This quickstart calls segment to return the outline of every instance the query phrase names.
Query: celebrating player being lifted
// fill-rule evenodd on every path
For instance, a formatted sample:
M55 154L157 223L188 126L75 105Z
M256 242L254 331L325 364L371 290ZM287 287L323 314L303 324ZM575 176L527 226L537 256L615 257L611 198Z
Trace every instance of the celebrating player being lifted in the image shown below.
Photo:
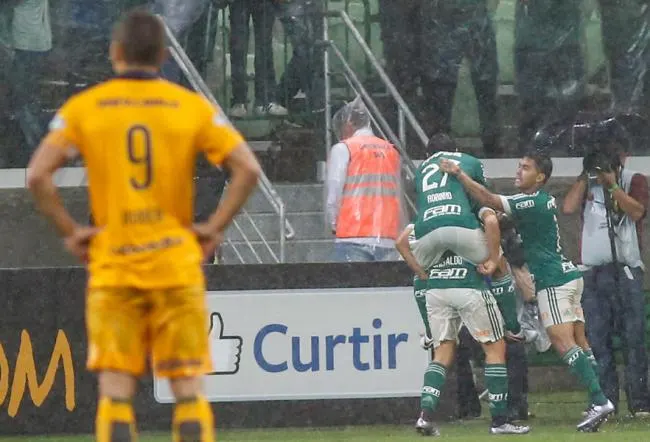
M426 270L421 268L411 250L417 247L418 240L408 237L412 229L410 225L398 239L396 247L407 263L415 272L414 286L416 290L416 301L423 294L426 300L426 325L431 344L435 349L434 358L425 372L421 396L421 414L416 423L416 430L424 435L438 435L439 431L433 424L433 415L438 405L448 369L454 361L457 337L463 323L476 340L481 343L486 356L485 377L488 390L492 417L489 433L494 434L524 434L530 431L530 427L513 425L508 418L508 380L506 366L506 347L503 338L503 324L496 301L486 286L482 276L477 271L476 266L451 252L445 252L441 261ZM422 303L417 302L422 314Z
M433 136L429 141L427 148L432 155L421 164L416 174L416 185L417 213L414 230L417 241L413 243L412 252L419 266L427 270L440 261L441 257L448 251L477 266L480 273L491 276L491 288L498 301L506 323L507 337L522 341L525 337L517 319L516 305L512 279L508 273L505 260L501 254L499 222L493 210L488 208L482 208L468 196L461 184L439 168L440 161L444 159L462 165L478 182L485 183L482 163L470 155L456 151L457 147L453 140L445 134L441 133ZM418 275L425 279L427 275Z
M433 154L422 163L415 174L417 215L415 222L415 235L417 242L413 248L413 254L421 266L426 269L439 262L444 253L450 251L479 267L480 271L485 274L492 274L496 268L500 255L500 247L498 237L498 223L495 217L492 221L483 220L486 229L495 228L497 235L486 235L482 229L479 220L484 214L475 203L471 201L464 189L457 180L450 180L449 175L441 170L439 165L441 160L445 159L459 165L471 175L473 179L481 183L485 183L482 163L477 159L467 154L456 151L455 143L446 134L437 134L430 139L427 148Z
M502 211L513 218L523 241L525 260L534 276L538 301L543 323L556 350L569 366L570 370L589 391L592 404L585 417L577 426L578 431L595 431L615 408L603 393L593 368L595 361L585 335L584 318L580 304L583 288L583 282L581 274L574 264L562 255L555 199L541 188L552 174L552 160L542 153L534 153L520 159L514 184L522 193L512 196L503 196L492 193L473 177L474 170L465 171L465 165L448 159L441 160L439 166L442 171L455 177L448 180L462 184L473 198L483 205Z

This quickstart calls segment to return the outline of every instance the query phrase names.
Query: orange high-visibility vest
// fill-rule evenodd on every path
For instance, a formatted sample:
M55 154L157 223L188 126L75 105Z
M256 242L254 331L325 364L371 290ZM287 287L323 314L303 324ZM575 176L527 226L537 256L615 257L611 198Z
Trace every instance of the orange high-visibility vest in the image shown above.
M369 237L391 239L397 239L400 220L400 159L397 150L388 142L377 137L364 135L350 138L344 141L350 153L350 160L348 166L346 179L336 225L336 238L352 238Z

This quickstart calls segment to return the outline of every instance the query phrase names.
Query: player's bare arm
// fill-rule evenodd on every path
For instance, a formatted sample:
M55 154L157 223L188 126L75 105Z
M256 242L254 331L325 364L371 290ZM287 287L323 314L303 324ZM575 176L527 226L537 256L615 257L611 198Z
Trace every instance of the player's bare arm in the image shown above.
M409 242L409 236L414 228L411 225L402 232L396 241L395 246L397 250L404 259L404 260L412 271L416 274L419 279L424 280L428 279L428 275L425 270L421 267L411 250Z
M617 184L617 178L614 172L600 172L598 175L598 179L609 192L622 210L631 217L634 222L641 220L645 216L646 208L644 204L631 196Z
M562 207L562 212L568 215L576 213L582 206L587 189L587 182L588 178L586 174L583 172L569 190L564 200Z
M482 185L476 182L461 169L458 164L446 159L440 159L440 166L441 170L455 176L464 187L473 199L474 199L482 205L489 207L498 211L504 211L503 205L500 196L491 192Z
M27 177L27 185L35 200L38 209L46 216L56 229L59 235L63 237L67 249L83 262L87 262L87 249L91 238L97 233L97 229L93 228L80 226L76 222L65 208L54 183L54 173L66 164L70 157L70 146L67 140L59 134L54 132L47 135L32 157L28 166Z
M230 181L224 197L213 214L206 223L195 225L194 230L203 246L205 252L209 255L210 249L214 250L221 240L225 231L255 188L261 173L261 168L255 156L247 143L243 142L232 151L224 161L224 165L230 173Z
M489 256L488 260L477 267L477 270L484 275L490 275L494 273L499 264L501 256L501 248L500 244L501 240L499 222L495 212L489 208L485 208L480 211L479 215L483 225L487 241Z

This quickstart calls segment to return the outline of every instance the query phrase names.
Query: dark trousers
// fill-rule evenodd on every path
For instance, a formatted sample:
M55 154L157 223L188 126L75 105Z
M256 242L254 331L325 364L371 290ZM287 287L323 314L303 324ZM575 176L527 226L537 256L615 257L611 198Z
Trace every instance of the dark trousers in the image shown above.
M528 392L529 388L528 379L528 362L527 355L524 343L506 340L506 361L508 376L508 407L510 415L522 418L527 417L528 411Z
M165 19L172 32L178 41L182 43L191 27L205 11L207 4L207 0L154 0L153 8L154 12L161 14ZM161 72L163 77L170 81L180 84L182 77L182 70L171 57L162 65Z
M619 399L619 381L616 369L615 351L613 347L613 339L616 334L620 337L625 368L625 390L630 411L650 408L650 395L648 389L648 356L646 350L646 328L645 295L643 291L643 271L639 268L630 269L634 279L629 279L620 265L617 271L613 265L605 265L594 268L584 273L585 289L581 300L585 317L587 335L599 367L600 383L606 396L617 406ZM618 271L618 288L615 278Z
M247 104L247 93L248 89L246 68L249 43L249 21L252 15L255 44L255 105L265 105L275 101L275 72L273 56L272 33L275 17L275 10L271 0L238 0L230 5L230 23L231 27L230 42L233 96L232 104Z
M32 153L36 148L45 133L46 123L43 116L40 93L41 83L46 68L48 52L42 52L15 50L12 68L10 75L12 80L11 85L12 109L15 114L25 141L25 149L18 152L12 152L8 161L9 165L15 167L25 167Z
M650 9L643 10L643 2L612 0L599 0L599 5L601 12L601 26L604 50L609 62L610 72L610 85L612 93L612 107L618 111L627 111L638 112L642 110L648 111L647 105L650 101L650 78L647 74L648 64L650 60L650 28L648 24L650 17Z
M571 125L580 109L585 96L586 76L583 57L580 45L564 34L565 30L557 31L555 35L547 37L553 42L539 42L539 46L532 46L527 42L531 37L523 29L515 33L515 50L514 54L515 86L519 101L519 149L523 152L530 147L537 130L550 123L560 123ZM529 19L526 2L517 2L515 10L515 21L523 21ZM539 20L548 20L548 17L540 16ZM565 39L572 40L565 43Z
M379 15L382 41L387 73L407 105L417 107L418 100L417 91L420 81L421 69L420 58L420 48L422 37L422 23L423 19L421 8L423 0L379 0Z
M323 32L323 19L321 15L324 9L322 0L295 0L290 2L283 2L278 4L278 16L282 23L286 34L293 49L291 58L280 80L276 94L281 105L287 107L291 99L301 90L306 94L308 102L308 110L321 110L324 105L324 48L317 44L322 40Z
M434 122L434 132L451 132L452 111L458 80L459 70L464 56L470 61L471 80L476 94L483 147L486 155L495 154L499 149L500 122L498 114L497 96L498 80L498 64L495 31L487 10L486 3L479 3L466 9L460 9L444 1L424 3L421 12L424 20L421 55L422 74L421 83L424 101L429 104L427 121Z

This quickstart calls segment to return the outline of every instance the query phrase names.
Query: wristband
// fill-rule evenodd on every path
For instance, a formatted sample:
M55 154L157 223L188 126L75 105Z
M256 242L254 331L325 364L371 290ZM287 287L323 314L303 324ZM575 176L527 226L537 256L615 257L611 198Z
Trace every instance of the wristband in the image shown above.
M608 188L610 194L614 193L616 190L620 189L620 186L616 183L612 185Z

